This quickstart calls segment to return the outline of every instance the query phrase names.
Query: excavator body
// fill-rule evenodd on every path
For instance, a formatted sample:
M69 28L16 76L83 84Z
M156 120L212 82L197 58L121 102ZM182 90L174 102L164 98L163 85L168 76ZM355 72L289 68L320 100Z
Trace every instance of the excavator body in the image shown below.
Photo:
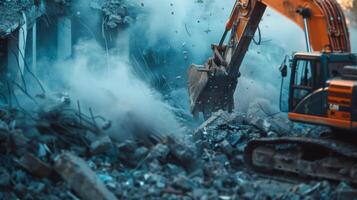
M349 53L319 53L298 53L294 54L288 65L284 64L280 67L282 77L289 78L289 89L286 97L281 93L281 101L288 98L288 117L292 121L310 124L322 125L330 127L332 131L325 136L316 138L300 137L263 138L251 140L246 146L244 154L245 161L248 166L255 170L267 173L294 174L303 177L323 178L338 181L346 181L357 184L357 84L357 55Z
M268 6L275 10L292 21L298 26L304 30L307 49L307 54L313 51L323 53L350 53L351 50L348 29L346 23L345 17L341 8L335 0L236 0L232 13L226 25L226 29L218 45L212 45L213 56L202 66L196 65L192 65L188 72L189 90L191 111L196 118L201 112L206 119L211 113L222 109L231 112L234 108L234 93L237 86L240 75L240 68L246 53L262 18L265 11ZM229 31L231 33L227 43L228 44L224 44ZM319 81L327 81L322 79ZM345 61L341 60L342 64Z

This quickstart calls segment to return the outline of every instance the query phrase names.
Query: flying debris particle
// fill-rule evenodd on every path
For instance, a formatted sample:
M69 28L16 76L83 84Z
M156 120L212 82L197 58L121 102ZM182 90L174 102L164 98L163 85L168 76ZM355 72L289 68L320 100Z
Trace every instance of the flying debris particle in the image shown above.
M172 10L171 14L174 15L174 12Z
M144 3L142 1L141 6L144 7Z
M203 32L207 33L206 34L210 33L211 31L209 28Z
M187 24L185 24L185 28L186 32L187 33L190 38L191 36L191 35L188 29Z
M200 23L200 20L198 20L197 23Z

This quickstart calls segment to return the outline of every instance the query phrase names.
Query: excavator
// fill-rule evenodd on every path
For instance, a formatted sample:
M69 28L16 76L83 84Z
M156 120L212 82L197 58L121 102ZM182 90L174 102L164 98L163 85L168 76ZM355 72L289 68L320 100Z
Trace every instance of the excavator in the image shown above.
M289 19L303 30L306 44L306 52L293 53L290 59L285 59L280 68L282 78L289 78L288 107L288 118L294 122L326 126L331 129L331 133L323 134L319 137L295 137L287 136L275 138L263 138L250 140L245 149L244 156L246 164L255 170L267 173L289 174L320 179L327 179L357 183L357 55L351 52L349 32L343 10L336 0L236 0L231 14L220 42L211 46L213 54L204 65L192 65L188 72L189 95L192 114L197 117L202 113L205 118L209 117L212 113L221 110L232 112L234 108L234 95L240 75L240 66L259 26L267 6Z

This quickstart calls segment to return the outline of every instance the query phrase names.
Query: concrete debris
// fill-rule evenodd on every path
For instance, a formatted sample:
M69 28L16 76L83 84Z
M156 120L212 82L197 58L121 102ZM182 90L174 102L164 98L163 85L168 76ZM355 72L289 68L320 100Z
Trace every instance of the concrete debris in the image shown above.
M338 187L328 182L301 182L282 177L281 180L260 176L248 170L244 163L243 154L245 146L250 139L262 137L279 137L284 135L281 129L261 128L249 116L242 114L231 114L221 111L215 114L195 131L183 137L176 137L168 135L147 135L143 140L142 135L134 136L127 140L117 141L106 135L99 122L93 122L92 118L71 107L71 100L67 94L57 94L36 97L39 103L31 117L24 116L17 110L13 108L2 108L0 116L0 159L3 164L0 169L0 198L5 199L148 199L301 199L307 198L320 199L348 198L355 195L355 189L346 183L341 183ZM271 118L269 124L278 124L273 121L279 118ZM292 133L287 133L293 135L296 129L293 123Z
M62 153L56 161L54 168L69 185L81 198L91 200L112 200L117 199L106 187L103 183L97 176L94 171L89 168L85 161L78 157L77 157L70 153Z
M39 105L30 117L13 108L2 107L0 118L0 159L3 164L0 169L0 196L4 199L153 199L292 199L302 199L306 198L321 199L349 198L355 194L355 189L346 183L341 183L338 187L328 182L301 182L285 178L275 179L258 175L249 170L245 165L243 157L244 148L250 139L262 137L278 137L293 133L284 133L285 127L276 125L274 121L279 118L268 118L271 125L263 128L247 115L241 114L231 114L221 111L215 114L197 129L184 137L176 137L168 135L148 135L144 140L140 134L122 142L114 140L105 134L101 124L77 109L72 109L71 100L67 94L58 94L36 97ZM287 126L292 127L292 131L297 130L295 124ZM276 126L280 128L271 128Z
M112 142L109 136L105 136L98 139L98 140L93 142L90 146L90 150L93 155L104 153L108 151L112 146Z
M158 159L160 162L165 163L167 162L167 158L169 154L170 150L169 147L163 144L157 144L151 151L149 155L148 156L149 159Z
M262 100L256 100L256 101L250 104L248 109L247 116L249 123L262 131L267 132L268 132L272 131L277 133L288 134L292 132L293 127L293 123L289 121L286 117L282 116L281 116L280 112L274 109L273 108L269 102Z
M301 136L318 137L322 133L330 131L328 128L319 126L310 125L294 123L289 120L286 115L282 113L272 106L272 104L266 100L258 99L250 104L247 113L246 122L251 125L263 132L277 136L290 135Z
M255 138L270 137L295 136L303 130L303 135L316 137L328 129L313 126L315 131L310 131L308 126L306 126L289 122L277 112L272 111L271 106L260 102L255 102L251 104L247 115L241 114L231 114L221 111L217 112L194 132L192 136L198 152L200 152L199 159L203 160L203 168L204 180L210 184L215 185L217 189L211 192L215 199L286 199L334 199L340 196L347 199L355 194L347 183L345 187L339 186L343 192L336 191L336 186L326 181L301 184L286 177L274 180L269 177L258 176L248 172L245 166L243 156L244 149L248 141ZM203 190L199 190L194 190L193 196ZM230 187L234 188L238 192L229 191ZM226 188L225 192L221 192L221 188ZM232 174L236 174L235 178Z
M44 178L50 176L52 172L52 168L46 163L42 161L38 158L36 158L33 154L29 153L25 153L25 155L21 157L21 158L18 162L23 168L31 174L39 178Z
M98 136L103 135L103 130L99 127L100 123L94 123L91 118L71 107L70 100L67 94L59 94L37 96L38 107L34 108L33 112L29 115L24 114L23 111L13 107L2 106L0 113L0 158L2 165L0 169L0 199L69 199L74 195L70 193L70 188L61 179L53 169L54 158L58 156L63 150L74 151L78 155L86 156L89 153L105 153L109 139L107 136L103 138ZM92 140L98 141L91 146L88 133L92 134Z

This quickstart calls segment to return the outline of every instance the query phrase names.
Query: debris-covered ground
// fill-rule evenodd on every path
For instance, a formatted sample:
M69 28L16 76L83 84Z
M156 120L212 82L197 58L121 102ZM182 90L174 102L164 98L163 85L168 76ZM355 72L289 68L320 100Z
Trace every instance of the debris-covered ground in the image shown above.
M315 181L307 182L297 179L261 175L246 168L242 156L245 145L249 139L264 136L278 136L288 129L292 132L299 129L293 124L282 123L274 117L258 117L251 119L243 115L218 112L195 131L183 137L177 137L165 135L152 135L120 141L116 141L103 134L103 130L110 128L110 122L94 114L87 116L81 113L80 109L71 109L71 98L64 94L56 94L49 96L36 96L39 105L36 112L30 114L11 107L1 107L1 163L0 174L1 199L140 199L297 199L348 199L356 195L356 190L346 183L319 182ZM263 105L259 103L251 106L249 113L262 111ZM318 134L317 129L312 129L305 134Z

